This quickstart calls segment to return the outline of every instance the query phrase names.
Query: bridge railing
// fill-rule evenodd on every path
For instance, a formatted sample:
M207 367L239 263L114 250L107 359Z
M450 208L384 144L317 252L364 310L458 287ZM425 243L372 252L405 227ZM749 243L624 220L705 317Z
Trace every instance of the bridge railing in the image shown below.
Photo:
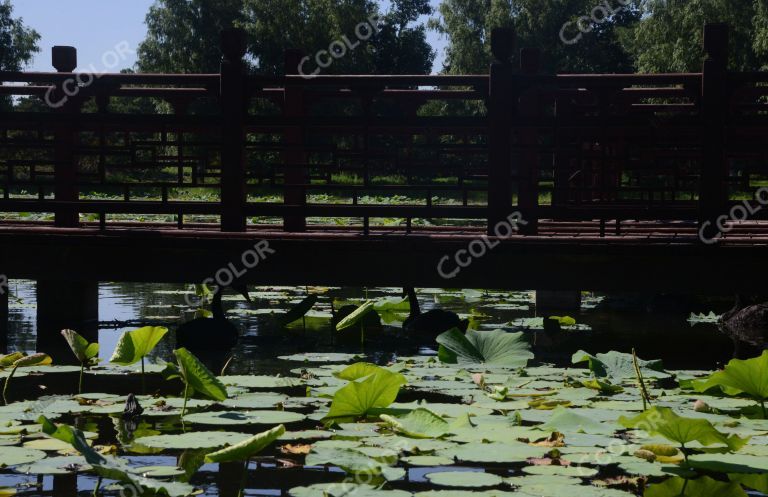
M219 75L77 74L75 49L57 46L52 54L57 73L0 73L0 148L0 213L7 218L75 227L92 220L105 227L143 220L147 224L242 231L262 224L289 231L325 228L370 230L372 226L393 229L486 227L490 232L513 211L520 211L528 222L527 233L536 235L539 220L574 221L637 220L699 222L713 221L742 199L757 199L766 174L764 137L768 128L766 73L729 73L726 67L727 27L713 24L705 28L705 64L700 74L544 75L539 68L543 55L532 49L520 50L520 67L513 67L514 33L496 30L489 76L303 76L296 71L303 54L287 52L285 78L250 76L244 61L244 41L240 32L228 31L222 37L223 62ZM767 218L764 212L755 212L754 219Z

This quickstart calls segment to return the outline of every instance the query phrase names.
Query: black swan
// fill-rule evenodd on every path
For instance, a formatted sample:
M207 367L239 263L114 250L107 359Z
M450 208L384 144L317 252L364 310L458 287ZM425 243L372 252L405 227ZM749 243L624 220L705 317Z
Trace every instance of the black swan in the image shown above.
M751 356L765 348L768 331L768 303L752 304L742 295L736 295L734 307L721 316L718 323L720 329L733 340L736 348L736 356ZM741 345L746 345L750 350L745 350Z
M193 351L229 351L237 344L240 334L238 328L226 319L222 303L223 288L219 287L214 293L211 305L213 318L198 318L180 325L176 331L176 337L177 345ZM250 302L246 286L234 283L231 287L239 292Z
M436 336L453 328L457 328L465 332L469 324L467 320L461 320L456 313L439 309L434 309L421 314L419 303L414 288L404 288L404 294L409 298L410 312L409 316L403 323L403 329L409 333L422 334L427 334Z

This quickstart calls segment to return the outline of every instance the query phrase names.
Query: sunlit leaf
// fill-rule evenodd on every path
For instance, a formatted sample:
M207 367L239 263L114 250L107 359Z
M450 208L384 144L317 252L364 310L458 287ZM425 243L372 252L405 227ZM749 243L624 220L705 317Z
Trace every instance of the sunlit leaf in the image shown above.
M76 331L68 329L60 331L75 356L80 363L86 363L98 355L99 349L98 342L90 343Z
M730 451L737 451L749 441L749 437L743 438L736 435L727 435L717 430L709 420L682 417L674 413L671 408L659 407L654 407L631 419L623 416L619 418L619 423L628 428L634 428L642 430L652 435L660 435L683 446L692 442L698 442L705 446L721 444L727 446Z
M216 376L212 373L190 352L186 348L181 348L173 351L177 359L180 373L185 382L197 392L213 400L222 401L227 398L227 392L226 388Z
M150 326L127 332L122 334L109 362L125 366L135 364L151 352L168 331L166 327L152 327Z
M374 302L369 300L360 306L354 311L337 323L336 328L337 331L341 331L357 324L370 312L374 309Z
M438 336L437 341L440 345L440 360L445 363L472 364L483 364L514 367L524 367L533 356L528 343L523 333L509 333L502 330L482 331L468 330L465 335L459 329L455 328Z
M209 463L214 462L222 463L223 462L244 461L257 454L270 445L279 437L285 433L285 426L281 424L271 429L261 433L241 442L213 453L209 454L205 457L205 461Z

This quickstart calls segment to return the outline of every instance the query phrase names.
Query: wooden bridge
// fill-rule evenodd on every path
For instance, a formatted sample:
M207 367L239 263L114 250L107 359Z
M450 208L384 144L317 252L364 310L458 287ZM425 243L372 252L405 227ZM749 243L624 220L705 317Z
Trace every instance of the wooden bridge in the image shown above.
M223 32L221 74L189 75L129 74L76 74L76 51L70 47L53 48L54 73L0 73L0 100L33 97L0 114L0 275L39 280L40 320L54 329L82 318L83 301L93 302L95 281L200 282L237 261L261 239L271 248L257 266L241 275L246 282L266 284L396 285L554 289L637 289L729 292L761 289L768 234L768 156L768 73L736 73L727 71L728 28L720 24L706 26L702 73L683 74L541 74L538 50L521 49L518 67L513 66L514 34L506 29L493 32L494 61L487 76L304 76L296 73L303 53L286 53L286 77L272 78L250 75L244 61L245 41L240 31ZM523 220L511 236L503 226L513 212Z

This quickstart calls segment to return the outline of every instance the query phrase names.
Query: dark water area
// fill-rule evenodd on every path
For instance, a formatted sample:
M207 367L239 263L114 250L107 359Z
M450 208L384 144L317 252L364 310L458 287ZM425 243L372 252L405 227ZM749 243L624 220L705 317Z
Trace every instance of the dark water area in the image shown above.
M535 303L535 292L418 289L422 311L438 308L456 312L476 329L523 330L529 335L537 361L568 367L572 353L582 349L595 354L612 350L629 352L634 348L641 357L659 359L670 369L716 369L732 358L738 344L711 322L692 324L689 319L692 314L722 313L732 306L732 298L725 296L668 296L660 295L583 293L581 310L569 314L578 322L575 328L554 334L543 331ZM225 296L224 307L228 317L241 331L241 340L230 366L235 373L262 372L272 368L272 359L278 355L309 351L360 352L359 340L333 331L332 313L343 305L362 303L366 298L402 298L402 288L343 288L251 287L251 304L235 293ZM121 333L145 325L163 325L173 331L178 325L193 318L197 308L188 304L197 302L189 286L139 283L101 283L100 288L99 325L100 359L108 360ZM33 281L15 281L11 287L9 351L35 352L35 286ZM383 329L369 332L367 353L402 355L433 354L435 346L430 337L391 341L408 314L407 310L382 315ZM283 330L276 323L278 316L307 295L307 291L320 294L319 300L307 317ZM168 360L174 345L170 337L159 346L153 358L160 361Z

